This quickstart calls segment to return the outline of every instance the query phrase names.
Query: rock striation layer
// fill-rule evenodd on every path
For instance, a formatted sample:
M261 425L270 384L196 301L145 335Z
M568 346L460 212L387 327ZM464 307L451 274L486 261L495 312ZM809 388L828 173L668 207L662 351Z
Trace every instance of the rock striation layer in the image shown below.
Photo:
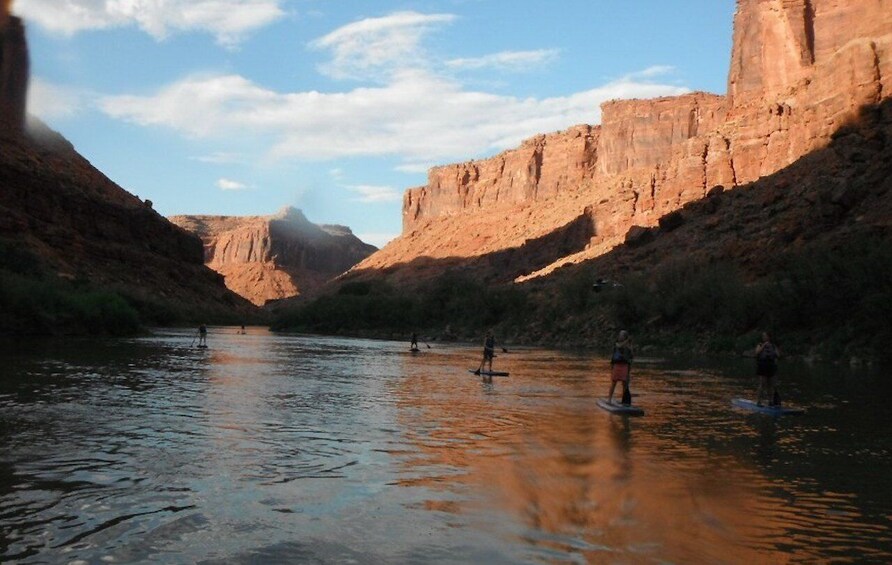
M207 265L224 276L227 287L259 306L269 301L292 297L315 290L333 278L345 272L378 249L362 242L346 226L330 225L317 225L308 221L301 211L289 207L272 216L174 216L169 220L200 237L204 243L204 258Z
M518 249L586 213L592 218L593 234L589 241L574 242L571 254L555 248L553 266L527 273L527 277L547 273L555 266L599 256L624 241L632 228L656 226L661 218L710 193L745 185L771 174L828 145L835 133L868 105L877 105L892 95L892 0L845 2L838 0L738 0L727 96L697 93L651 100L620 100L603 103L601 126L580 125L561 132L534 137L517 148L488 159L432 168L426 185L406 191L403 203L403 235L356 268L373 271L417 263L422 258L434 260L476 257L506 249Z

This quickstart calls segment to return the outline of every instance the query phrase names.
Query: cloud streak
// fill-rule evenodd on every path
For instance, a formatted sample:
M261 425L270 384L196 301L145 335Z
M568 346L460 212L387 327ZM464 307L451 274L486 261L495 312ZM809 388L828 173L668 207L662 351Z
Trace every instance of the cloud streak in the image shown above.
M460 70L473 70L490 69L511 72L521 72L530 70L531 68L540 67L557 59L559 51L555 49L542 49L527 51L505 51L474 58L460 58L448 60L445 64L449 68Z
M247 185L241 182L225 178L220 178L216 183L217 187L221 190L226 191L241 191L249 189Z
M384 17L364 19L344 26L310 43L311 50L331 50L333 60L319 67L320 72L333 78L341 79L352 78L377 78L388 75L396 70L416 67L424 64L425 57L420 45L422 38L433 30L436 26L451 23L457 17L451 14L424 14L407 11L394 13Z
M355 200L367 203L389 202L402 201L402 193L398 189L388 186L364 185L351 185L344 187L359 195Z
M212 34L221 45L230 46L238 44L246 35L283 17L285 13L281 6L284 0L30 0L17 4L17 13L51 32L68 36L85 31L135 26L156 39L160 40L175 32L203 32Z

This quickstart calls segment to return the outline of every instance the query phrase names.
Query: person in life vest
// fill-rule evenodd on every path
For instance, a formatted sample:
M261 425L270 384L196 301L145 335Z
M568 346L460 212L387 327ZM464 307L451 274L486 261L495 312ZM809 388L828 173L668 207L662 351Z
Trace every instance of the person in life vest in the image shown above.
M629 388L630 376L630 370L633 357L633 347L631 337L627 331L621 330L618 335L611 358L611 384L607 401L611 404L617 382L622 382L623 387L622 400L622 404L627 405L631 405L631 393Z
M763 392L769 400L769 406L776 406L780 404L780 400L777 393L776 388L777 359L779 358L779 351L776 345L772 342L768 332L762 332L762 341L757 346L755 351L756 355L756 373L759 378L759 384L756 401L758 406L762 406L762 402Z

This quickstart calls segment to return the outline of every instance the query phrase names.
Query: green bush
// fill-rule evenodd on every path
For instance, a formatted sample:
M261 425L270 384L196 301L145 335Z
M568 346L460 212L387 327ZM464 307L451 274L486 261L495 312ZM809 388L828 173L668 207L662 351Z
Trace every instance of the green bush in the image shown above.
M110 334L117 335L133 334L138 331L140 325L138 313L126 300L116 293L96 290L85 280L67 281L46 270L39 258L18 242L0 239L0 309L4 314L0 320L0 333L14 335Z
M862 352L883 353L892 337L892 273L892 249L880 238L862 238L851 241L845 248L815 247L778 254L776 268L757 281L748 281L732 263L704 263L686 259L668 262L648 272L627 277L622 286L603 294L615 325L640 332L671 332L705 336L707 347L712 349L739 348L745 337L751 342L765 328L786 342L785 349L805 352L819 345L827 357Z
M0 308L5 314L0 329L3 333L32 335L97 334L125 335L137 332L140 326L138 313L118 294L77 287L66 281L51 277L33 278L0 270Z

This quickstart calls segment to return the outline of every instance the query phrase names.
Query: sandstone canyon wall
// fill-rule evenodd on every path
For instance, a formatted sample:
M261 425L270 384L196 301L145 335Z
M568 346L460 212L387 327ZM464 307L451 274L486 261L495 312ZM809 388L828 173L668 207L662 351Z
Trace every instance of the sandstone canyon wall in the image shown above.
M28 52L22 22L8 14L8 2L2 2L0 14L0 238L29 251L40 258L51 271L63 279L83 281L108 290L120 291L139 305L163 305L174 317L243 320L255 314L256 308L227 289L219 275L204 266L201 240L162 218L151 206L114 183L82 157L67 140L34 118L26 122L26 98L28 79Z
M727 96L699 93L652 100L621 100L603 104L601 126L579 125L563 132L537 136L493 158L433 168L426 185L406 191L403 205L403 235L356 268L378 272L396 265L417 263L421 257L436 259L474 257L504 249L518 249L584 215L591 216L593 236L587 241L577 242L570 253L555 249L554 265L598 256L622 242L633 226L655 226L660 218L707 194L716 187L728 189L744 185L784 168L807 154L827 146L836 131L857 116L862 106L878 104L892 95L892 0L737 0Z
M227 287L258 305L263 305L268 301L292 297L315 290L333 278L345 272L374 252L376 248L361 241L346 226L318 225L309 222L301 212L293 208L286 208L278 214L271 216L238 217L216 216L175 216L170 218L174 223L199 236L204 241L204 257L207 265L224 276Z

